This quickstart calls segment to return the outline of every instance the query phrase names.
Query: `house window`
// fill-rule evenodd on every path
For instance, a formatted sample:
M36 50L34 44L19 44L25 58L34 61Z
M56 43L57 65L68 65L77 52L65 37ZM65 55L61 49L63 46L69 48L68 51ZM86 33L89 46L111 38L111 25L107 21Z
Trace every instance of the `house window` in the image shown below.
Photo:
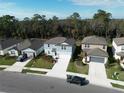
M53 47L52 52L56 52L56 48L54 48Z
M121 50L124 50L124 47L122 47Z
M50 44L48 44L48 47L50 47Z
M66 46L64 46L64 50L66 50Z
M105 49L105 45L103 45L103 49Z
M85 48L89 48L91 46L89 44L85 44Z
M64 47L64 46L62 46L61 48L63 51Z
M48 54L50 54L50 51L48 51Z
M11 54L15 54L15 52L13 51L11 51Z

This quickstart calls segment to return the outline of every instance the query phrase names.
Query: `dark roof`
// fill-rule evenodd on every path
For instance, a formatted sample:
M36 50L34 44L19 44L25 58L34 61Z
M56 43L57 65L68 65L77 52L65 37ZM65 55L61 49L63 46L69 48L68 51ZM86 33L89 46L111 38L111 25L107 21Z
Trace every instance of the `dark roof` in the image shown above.
M91 56L95 56L108 57L108 53L105 51L99 48L94 48L96 49L92 49L87 52L87 55Z
M116 54L119 56L124 56L124 52L120 52Z
M121 38L115 38L113 39L116 44L119 45L123 45L124 43L124 37L119 37Z
M26 49L26 48L30 48L34 50L36 50L40 48L42 45L43 47L43 44L45 40L43 40L36 38L31 38L33 39L28 39L24 40L21 42L15 47L12 49L16 49L20 51Z
M45 42L47 44L58 44L62 43L67 39L64 37L57 37L50 39Z
M31 46L31 43L29 39L27 39L21 42L17 45L16 49L20 51L21 50L22 50Z
M30 39L31 44L29 48L30 48L34 50L36 50L42 47L44 43L44 40L43 40L36 38L32 38L34 39Z
M67 43L70 45L74 45L75 44L75 40L72 38L70 39L68 39L64 42Z
M46 41L45 44L54 44L59 45L63 43L66 43L70 45L74 45L75 44L75 40L71 38L67 39L69 38L61 37L56 37L54 38L53 38L49 40Z
M7 39L0 39L0 50L5 49L19 43L23 41L24 40L20 39L9 38Z
M85 37L82 41L83 44L89 44L102 45L107 45L107 43L105 39L106 38L95 36L87 36L89 37Z

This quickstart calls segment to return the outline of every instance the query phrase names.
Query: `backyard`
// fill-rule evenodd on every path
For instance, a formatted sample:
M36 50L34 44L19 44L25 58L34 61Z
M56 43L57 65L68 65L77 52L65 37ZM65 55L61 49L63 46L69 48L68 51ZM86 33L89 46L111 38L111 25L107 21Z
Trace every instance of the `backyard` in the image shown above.
M54 67L53 58L52 57L43 55L39 55L39 56L35 58L30 62L26 65L26 67L30 67L41 68L52 69L53 65Z
M16 62L16 58L14 57L4 56L0 56L0 65L11 65L15 63Z

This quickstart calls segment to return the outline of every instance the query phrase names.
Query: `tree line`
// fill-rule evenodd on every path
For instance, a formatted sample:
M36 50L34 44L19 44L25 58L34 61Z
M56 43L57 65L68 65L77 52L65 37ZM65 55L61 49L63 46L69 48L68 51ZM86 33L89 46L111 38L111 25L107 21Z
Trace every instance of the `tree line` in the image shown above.
M45 39L57 36L63 36L73 38L77 40L77 39L81 39L86 36L91 35L95 35L102 36L108 39L111 39L117 37L124 36L124 19L114 19L112 18L112 14L107 12L103 10L98 10L94 15L92 19L82 19L79 13L75 12L71 15L64 19L59 19L59 17L55 16L54 16L51 18L47 19L45 15L34 14L32 18L25 17L22 21L19 20L13 16L9 15L5 15L0 17L0 37L3 38L12 38L10 37L17 38L41 38Z

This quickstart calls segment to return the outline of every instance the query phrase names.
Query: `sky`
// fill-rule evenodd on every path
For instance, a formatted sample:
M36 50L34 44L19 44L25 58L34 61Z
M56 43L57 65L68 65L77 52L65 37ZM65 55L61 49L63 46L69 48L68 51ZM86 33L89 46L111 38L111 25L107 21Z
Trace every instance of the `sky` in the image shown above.
M102 9L108 12L112 13L112 17L115 18L124 18L124 0L0 0L0 16L7 15L7 14L12 15L19 19L23 19L25 17L30 17L30 19L33 15L34 14L46 15L48 19L55 15L56 16L58 16L60 18L66 18L75 12L78 12L80 15L82 19L87 18L92 18L95 13L96 13L98 9Z

